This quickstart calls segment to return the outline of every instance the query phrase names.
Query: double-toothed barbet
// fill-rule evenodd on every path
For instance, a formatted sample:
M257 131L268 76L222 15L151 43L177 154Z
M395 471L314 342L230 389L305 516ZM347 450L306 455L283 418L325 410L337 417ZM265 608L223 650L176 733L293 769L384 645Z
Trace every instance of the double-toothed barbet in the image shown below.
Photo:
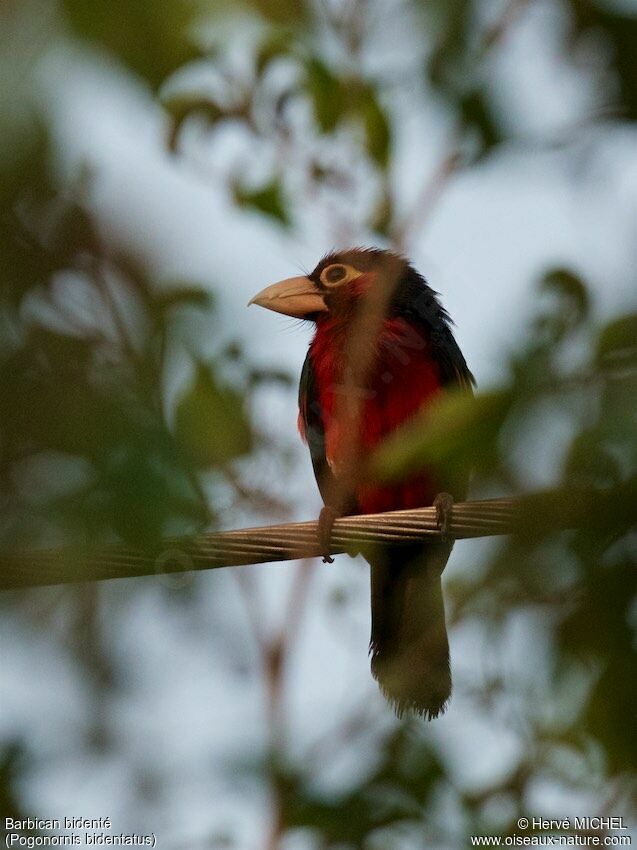
M465 498L467 474L454 481L439 480L436 471L419 469L400 483L375 483L357 478L357 471L373 449L450 387L471 392L474 379L452 334L450 318L423 277L402 257L385 250L356 248L327 254L310 274L281 281L261 291L251 302L279 313L313 322L315 330L302 371L299 390L299 430L309 446L315 476L325 505L319 523L326 552L335 516L415 508L435 504L443 531L454 499ZM431 542L386 546L364 555L370 561L372 622L370 646L372 673L399 715L412 710L431 720L446 708L451 692L449 650L440 577L454 544L444 536Z

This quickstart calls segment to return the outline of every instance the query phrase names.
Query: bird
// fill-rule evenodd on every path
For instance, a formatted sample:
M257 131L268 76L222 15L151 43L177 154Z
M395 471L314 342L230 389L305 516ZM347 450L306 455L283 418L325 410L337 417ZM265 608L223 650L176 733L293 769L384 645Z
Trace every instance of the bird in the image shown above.
M419 469L402 482L377 482L360 476L366 460L384 440L435 403L442 393L453 391L473 392L474 378L455 339L450 317L426 280L403 255L379 248L359 247L330 252L322 258L311 273L289 278L266 287L249 302L287 316L311 321L314 331L300 375L298 428L309 449L314 473L324 504L319 521L319 537L328 562L331 528L337 516L373 513L435 505L441 534L434 540L405 544L391 544L363 552L371 567L371 671L398 716L411 712L431 721L445 711L451 695L451 674L441 577L454 543L448 533L453 501L465 498L471 472L463 471L443 481L437 469Z

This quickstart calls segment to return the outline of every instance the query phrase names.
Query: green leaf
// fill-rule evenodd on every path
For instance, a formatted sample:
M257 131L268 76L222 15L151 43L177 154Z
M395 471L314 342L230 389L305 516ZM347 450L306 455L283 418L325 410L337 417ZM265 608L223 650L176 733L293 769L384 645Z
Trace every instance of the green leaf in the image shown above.
M307 21L307 6L304 0L251 0L251 4L253 8L271 23L282 26L295 27Z
M249 453L252 445L252 436L244 413L241 395L229 388L221 386L211 366L198 362L193 381L181 398L177 406L175 421L175 436L185 454L198 467L208 467L226 462L236 457Z
M208 97L197 94L189 94L182 93L175 94L162 98L162 103L164 107L177 122L181 123L190 115L195 113L204 116L212 124L224 116L224 110Z
M411 475L424 468L443 468L452 476L470 467L493 472L497 462L497 437L511 409L514 397L511 390L497 390L473 397L464 392L449 393L439 399L407 425L400 429L383 444L372 459L370 471L373 476L385 480L400 479Z
M570 0L569 5L576 33L584 39L604 40L604 52L611 70L611 74L606 73L600 82L607 85L607 97L610 102L619 112L622 118L632 121L637 121L637 64L635 60L635 46L637 42L637 15L634 3L626 3L603 0Z
M326 64L314 56L306 63L306 86L314 107L315 116L321 132L326 133L332 132L336 127L341 119L346 106L346 96L342 84L338 77L333 74Z
M539 283L539 291L550 296L547 308L536 317L534 330L536 335L550 351L554 345L564 340L566 336L580 326L588 316L590 308L588 291L582 280L570 270L558 268L546 273Z
M155 308L162 312L169 310L176 307L196 307L204 310L210 308L213 303L213 292L196 287L186 285L182 287L175 286L165 290L153 296L153 301Z
M169 149L175 152L179 135L184 124L190 117L197 116L205 120L211 129L226 116L222 108L205 96L188 94L180 94L164 98L162 102L171 119L171 125L168 144Z
M634 721L634 709L637 698L637 679L634 674L636 660L634 626L630 627L637 589L637 573L634 562L627 560L601 570L596 568L585 575L574 605L559 627L558 637L568 655L582 658L594 663L600 673L586 704L581 721L588 731L603 744L610 769L615 771L630 770L637 757L637 734Z
M637 359L637 312L623 316L608 323L599 334L596 346L596 361L600 364L606 364L609 360L635 363Z
M269 184L258 190L253 191L244 189L239 186L235 186L234 194L236 202L241 206L254 208L264 214L276 219L286 226L290 225L290 219L283 196L281 184L279 180L275 178Z
M437 31L436 43L427 63L427 71L430 82L440 91L446 94L455 96L458 90L459 80L466 79L466 69L469 59L468 41L471 30L472 0L421 0L420 4L428 18L427 29Z
M569 485L580 488L589 487L611 487L619 483L621 479L620 465L617 459L603 441L603 435L594 429L588 429L583 431L574 438L568 452L565 463L564 477Z
M561 308L569 314L574 324L579 324L588 316L590 308L590 301L586 285L579 277L568 269L556 268L546 274L540 284L541 290L555 294L559 300Z
M196 11L195 3L190 0L112 0L108 3L92 2L85 0L64 0L63 7L72 30L78 37L96 44L115 55L131 69L144 78L155 90L172 73L186 63L200 55L188 37Z
M391 147L391 127L386 114L378 99L377 94L372 88L367 88L362 99L361 109L366 135L366 146L371 157L380 168L387 169Z
M279 33L268 36L260 45L257 51L255 59L255 68L257 77L261 77L271 63L279 58L289 56L294 43L290 35L286 33Z
M377 233L385 237L389 236L394 219L394 213L392 199L389 192L385 192L374 208L369 221L369 226Z
M463 96L459 103L462 123L466 129L472 129L477 133L479 141L479 150L476 158L484 157L503 141L503 136L500 126L494 114L493 108L489 102L486 93L481 89L474 89Z

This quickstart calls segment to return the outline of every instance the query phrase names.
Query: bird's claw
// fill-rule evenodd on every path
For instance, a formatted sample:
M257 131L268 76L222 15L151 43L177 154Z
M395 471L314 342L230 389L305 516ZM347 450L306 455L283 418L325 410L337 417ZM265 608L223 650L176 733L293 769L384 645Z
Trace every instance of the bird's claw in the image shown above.
M434 498L433 505L436 510L436 519L438 528L443 542L447 542L451 536L449 532L453 509L454 501L452 494L441 492Z
M320 550L322 554L323 562L331 564L334 560L330 553L331 543L331 538L334 522L342 514L334 508L330 506L326 506L321 509L318 521L318 538Z

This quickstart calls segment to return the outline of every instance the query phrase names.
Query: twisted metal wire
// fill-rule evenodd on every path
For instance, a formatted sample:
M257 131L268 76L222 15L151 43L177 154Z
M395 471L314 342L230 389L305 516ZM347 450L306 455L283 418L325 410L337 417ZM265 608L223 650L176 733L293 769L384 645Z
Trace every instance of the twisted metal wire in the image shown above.
M166 538L153 550L137 550L114 546L100 549L37 550L0 556L0 589L25 588L73 582L123 578L280 561L321 555L317 534L317 521L310 521L203 534L193 538ZM363 545L412 543L427 538L440 537L435 507L345 517L335 520L331 541L331 554L354 553ZM511 530L517 503L515 499L494 499L454 504L448 534L457 539L508 534Z

